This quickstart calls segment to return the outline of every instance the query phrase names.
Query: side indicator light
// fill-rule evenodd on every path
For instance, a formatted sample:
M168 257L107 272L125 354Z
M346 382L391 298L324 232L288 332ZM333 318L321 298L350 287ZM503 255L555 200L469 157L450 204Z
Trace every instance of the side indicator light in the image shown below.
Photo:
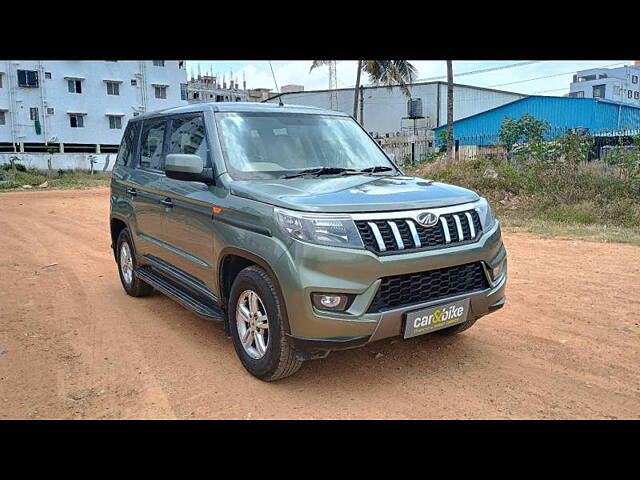
M212 209L214 214L218 214L222 212L222 208L216 206L212 207Z

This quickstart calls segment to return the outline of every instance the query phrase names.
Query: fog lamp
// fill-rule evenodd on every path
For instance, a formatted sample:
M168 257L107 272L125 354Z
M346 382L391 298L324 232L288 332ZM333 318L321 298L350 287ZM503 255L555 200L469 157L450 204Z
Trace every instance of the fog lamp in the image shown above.
M491 272L493 280L495 280L500 277L503 271L506 264L506 260L504 260L501 262L495 267L491 269Z
M330 310L346 310L349 299L349 296L344 294L324 293L313 293L312 296L313 303L315 307L319 309Z

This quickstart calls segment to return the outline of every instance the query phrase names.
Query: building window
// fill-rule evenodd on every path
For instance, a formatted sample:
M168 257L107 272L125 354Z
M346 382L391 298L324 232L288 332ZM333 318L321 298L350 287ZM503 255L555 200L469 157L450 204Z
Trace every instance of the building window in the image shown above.
M574 93L577 98L584 98L584 91L578 91Z
M112 129L121 129L122 127L121 117L119 116L112 115L108 115L109 123L109 128Z
M153 64L154 66L163 67L165 66L165 61L163 60L153 60Z
M1 89L3 85L2 81L3 79L3 75L1 71L0 73L0 87Z
M166 99L166 95L167 87L165 86L156 86L154 87L155 91L155 98L162 99Z
M82 93L82 81L77 79L69 79L68 82L68 89L69 93L75 93L79 94Z
M51 72L45 72L45 79L51 79L52 77Z
M131 79L131 86L137 86L137 80L135 79Z
M605 89L604 85L593 86L593 98L604 98L605 96Z
M179 69L186 69L185 61L181 61L183 60L179 61L178 62Z
M192 97L194 99L199 99L199 92L193 92Z
M47 109L47 114L50 115L54 115L55 112L54 109L55 108L49 107Z
M628 90L628 98L632 98L633 96L633 92L630 90Z
M636 99L640 99L640 92L636 92L638 91L634 92L634 98Z
M186 100L188 99L187 84L181 84L181 100Z
M634 75L633 77L632 75L632 82L633 84L637 84L638 82L638 76Z
M38 71L22 70L17 71L18 82L18 86L22 87L31 88L36 88L39 86L38 79Z
M84 126L83 115L77 114L70 114L69 116L70 122L70 126L73 128L83 128Z
M36 107L31 107L30 110L30 120L34 121L37 120L38 120L38 108Z
M5 125L6 123L6 111L0 110L0 125Z
M119 83L117 82L106 82L107 90L107 94L110 95L119 95Z

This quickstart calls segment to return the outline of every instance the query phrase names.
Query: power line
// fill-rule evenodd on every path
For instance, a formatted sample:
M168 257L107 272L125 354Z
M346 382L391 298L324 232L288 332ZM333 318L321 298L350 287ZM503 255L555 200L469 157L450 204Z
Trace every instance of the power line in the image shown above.
M492 67L465 72L454 74L454 78L472 75L494 71L508 69L543 62L541 61L524 61L522 62L496 67ZM446 74L442 76L429 77L418 79L416 79L411 83L415 83L429 81L443 79L447 78ZM344 88L354 88L356 85L351 85ZM343 85L345 83L339 82Z
M541 76L527 79L511 82L501 84L489 85L490 88L500 87L522 83L532 81L560 76L565 75L571 74L576 72L576 70L571 70L573 71ZM617 63L603 66L599 67L594 68L606 68L626 64L626 62L620 62L622 63Z
M541 63L543 61L525 61L497 67L492 67L460 73L454 74L454 78L457 77L472 75L494 71L507 69L514 68L537 63ZM429 77L421 79L417 79L415 82L429 81L443 79L447 78L445 74L444 76Z
M553 92L557 91L568 90L568 87L565 87L561 88L553 89L549 90L545 90L531 93L533 94L532 95L544 93Z

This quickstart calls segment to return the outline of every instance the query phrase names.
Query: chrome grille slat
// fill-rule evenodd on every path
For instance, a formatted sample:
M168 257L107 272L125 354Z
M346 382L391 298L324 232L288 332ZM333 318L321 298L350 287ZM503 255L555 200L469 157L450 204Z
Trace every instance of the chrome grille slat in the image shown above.
M469 225L471 237L472 239L476 237L475 229L471 215L469 212L465 212L465 215L467 219Z
M460 219L458 215L454 213L453 217L455 222L458 235L458 240L460 241L464 240L464 236L462 227Z
M396 223L392 221L387 222L391 229L393 233L395 239L398 246L398 249L402 250L405 248L404 243L401 236Z
M418 234L414 223L412 220L407 220L406 222L412 235L413 240L416 248L420 248L422 245Z
M448 224L444 216L441 216L440 219L444 232L445 238L445 243L451 243L451 238L449 230Z
M368 224L372 231L377 242L379 251L383 252L386 251L386 247L384 241L377 225L373 222L368 222Z
M478 241L482 237L483 231L481 220L476 209L459 208L458 210L449 210L444 213L439 214L439 220L434 226L426 226L416 221L416 215L421 212L414 213L403 211L385 213L386 219L379 218L380 214L373 213L368 219L363 213L353 215L354 221L365 248L379 255L398 254L420 250L446 248Z

